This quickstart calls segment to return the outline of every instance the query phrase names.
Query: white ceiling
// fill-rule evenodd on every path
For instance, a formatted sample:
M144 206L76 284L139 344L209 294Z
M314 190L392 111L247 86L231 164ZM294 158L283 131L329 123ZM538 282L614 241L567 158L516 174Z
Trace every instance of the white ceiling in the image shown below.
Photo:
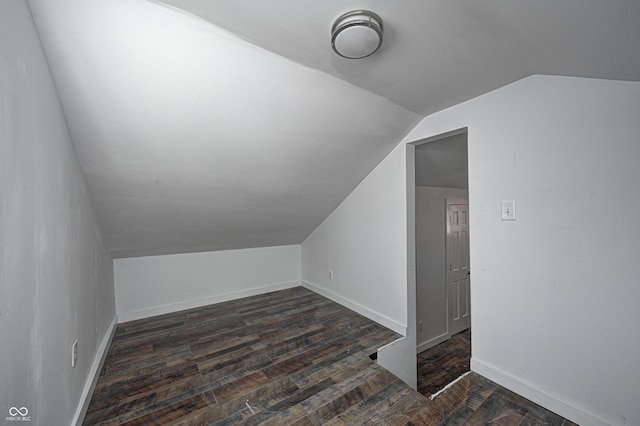
M430 142L417 145L415 151L415 183L419 186L441 187L450 188L468 189L468 166L467 143L467 131Z
M498 0L468 1L460 0L363 0L346 2L342 0L162 0L158 1L197 15L255 44L299 63L328 73L377 94L421 115L426 115L495 89L532 74L552 74L626 80L640 80L640 0ZM330 48L330 29L335 19L344 12L356 9L369 9L380 15L384 23L384 43L379 54L364 60L346 60L335 55Z
M240 248L300 243L399 141L425 115L469 99L535 73L555 74L640 81L640 2L636 0L487 0L480 2L452 0L355 1L265 0L29 0L106 242L115 257ZM382 49L371 57L353 62L331 53L329 34L332 21L346 10L370 8L384 19L385 40Z

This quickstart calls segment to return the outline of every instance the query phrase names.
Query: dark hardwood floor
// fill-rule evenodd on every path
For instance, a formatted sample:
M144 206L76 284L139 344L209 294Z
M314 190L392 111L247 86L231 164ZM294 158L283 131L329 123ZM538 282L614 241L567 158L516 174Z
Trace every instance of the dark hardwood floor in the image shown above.
M296 288L119 325L85 418L85 424L134 425L170 424L296 424L355 423L370 419L381 422L400 416L408 421L426 404L424 398L369 358L381 346L397 339L399 335L331 301L303 288Z
M84 421L86 425L228 425L234 424L295 425L392 425L499 424L518 425L551 424L564 425L564 420L477 375L467 375L431 401L413 390L370 358L379 347L398 338L397 334L311 291L299 287L291 289L122 324L118 326Z
M422 423L426 425L436 424L444 426L475 425L538 426L578 426L568 420L563 418L524 398L473 372L469 372L457 380L434 398L432 402L437 402L442 399L455 402L460 401L452 410L450 405L446 406L447 413L445 419L439 423Z
M448 340L444 342L418 354L417 358L418 366L418 391L427 397L431 396L462 375L470 370L471 346L471 330L468 329L453 336Z
M470 373L471 345L471 328L453 336L444 342L418 354L418 391L426 397L438 399L449 393L456 393L461 401L447 416L441 425L486 425L490 424L528 426L535 425L546 425L569 426L575 424L514 393L475 373ZM442 394L437 394L453 382L455 382Z

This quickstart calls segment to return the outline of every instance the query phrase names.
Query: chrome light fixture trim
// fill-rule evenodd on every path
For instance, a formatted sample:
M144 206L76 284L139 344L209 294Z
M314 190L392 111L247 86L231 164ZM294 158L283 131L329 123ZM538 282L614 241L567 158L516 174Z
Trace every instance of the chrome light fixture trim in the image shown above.
M337 18L332 27L331 36L331 44L334 51L342 57L350 59L358 59L368 57L377 51L383 43L383 26L382 19L376 14L370 11L364 10L355 10L345 13Z

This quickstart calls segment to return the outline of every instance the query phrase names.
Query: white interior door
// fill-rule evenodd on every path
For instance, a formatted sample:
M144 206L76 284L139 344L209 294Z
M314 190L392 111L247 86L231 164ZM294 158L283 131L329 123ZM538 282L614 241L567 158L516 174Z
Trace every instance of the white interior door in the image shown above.
M469 257L469 211L468 204L455 204L448 201L447 206L447 289L448 305L449 333L453 335L470 327L470 280Z

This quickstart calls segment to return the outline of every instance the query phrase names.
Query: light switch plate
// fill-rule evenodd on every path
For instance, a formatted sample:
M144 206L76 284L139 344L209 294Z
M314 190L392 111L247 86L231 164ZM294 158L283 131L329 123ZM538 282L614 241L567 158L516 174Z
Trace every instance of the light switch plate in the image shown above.
M501 201L501 220L506 221L515 221L516 219L515 200L507 200L505 201Z

